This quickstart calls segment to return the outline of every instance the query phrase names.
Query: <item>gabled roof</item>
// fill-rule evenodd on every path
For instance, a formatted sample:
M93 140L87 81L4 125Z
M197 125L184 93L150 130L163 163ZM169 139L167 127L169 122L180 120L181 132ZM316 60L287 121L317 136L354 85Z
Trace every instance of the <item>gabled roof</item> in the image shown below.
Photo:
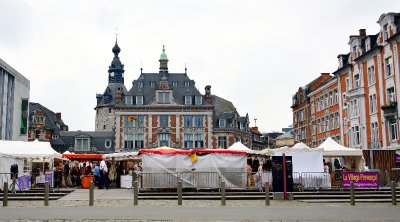
M37 111L41 111L44 113L45 121L45 128L51 130L54 134L58 134L61 130L62 128L66 126L62 120L63 119L57 119L56 115L55 113L44 106L38 103L30 102L29 105L29 114L32 118L34 112ZM57 125L57 124L60 126L59 128Z

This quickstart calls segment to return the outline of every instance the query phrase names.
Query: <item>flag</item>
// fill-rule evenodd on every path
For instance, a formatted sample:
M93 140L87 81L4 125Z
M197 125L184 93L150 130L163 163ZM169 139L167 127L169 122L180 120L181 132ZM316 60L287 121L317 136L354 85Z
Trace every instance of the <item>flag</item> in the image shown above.
M195 152L192 152L191 157L192 164L193 162L194 164L197 160L197 156Z
M136 120L135 116L128 116L128 121L131 122L135 120Z

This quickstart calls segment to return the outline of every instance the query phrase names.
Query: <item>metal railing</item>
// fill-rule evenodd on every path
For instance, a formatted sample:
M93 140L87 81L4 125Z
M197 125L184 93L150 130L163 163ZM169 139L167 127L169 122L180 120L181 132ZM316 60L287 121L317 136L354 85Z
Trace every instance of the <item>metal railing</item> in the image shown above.
M305 189L314 189L331 188L331 176L329 173L323 172L324 173L318 172L303 172L300 177L299 180L300 183L302 188Z

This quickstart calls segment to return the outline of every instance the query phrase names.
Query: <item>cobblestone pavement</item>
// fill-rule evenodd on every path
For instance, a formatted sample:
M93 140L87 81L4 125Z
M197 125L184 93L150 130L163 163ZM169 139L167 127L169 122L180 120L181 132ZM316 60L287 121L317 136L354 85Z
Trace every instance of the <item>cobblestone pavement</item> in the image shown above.
M278 216L274 218L262 219L251 219L243 220L243 218L235 220L230 219L204 220L199 220L198 218L187 220L175 220L173 216L168 219L160 219L160 217L149 219L146 214L142 219L111 219L107 217L94 219L85 218L53 219L59 217L57 216L52 219L40 220L28 220L24 219L18 220L3 220L0 213L0 222L6 221L21 222L45 222L87 222L98 221L109 222L114 221L119 222L132 221L136 222L179 221L195 222L202 221L249 221L253 222L260 221L336 221L326 217L322 217L319 219L303 220L309 216L303 214L299 209L312 212L332 209L332 211L341 212L346 209L350 215L349 209L359 210L363 213L367 213L371 211L388 210L389 214L394 214L390 219L372 220L365 216L360 216L361 220L353 220L358 216L337 220L338 221L400 221L400 210L399 206L392 206L391 203L356 203L355 207L351 208L349 203L310 203L299 201L286 201L270 200L270 207L265 207L265 200L226 200L226 206L221 207L221 200L183 200L183 206L178 206L177 200L139 200L139 206L133 206L133 194L131 190L95 190L95 199L93 207L89 207L88 195L88 190L79 189L62 198L49 202L49 207L44 207L44 201L9 201L8 206L2 208L4 210L9 209L14 212L23 212L25 207L26 211L41 212L49 212L45 209L56 212L63 209L65 207L74 212L78 212L83 209L90 210L90 209L104 211L101 209L106 209L110 212L117 212L120 210L138 212L145 210L151 212L156 209L165 211L167 215L171 211L175 211L184 214L191 215L190 211L207 211L205 212L228 210L232 214L242 209L245 212L255 212L254 209L271 215L279 211ZM294 211L298 210L298 214L302 219L294 219L278 220L287 218L279 216ZM17 215L7 218L22 218ZM6 213L0 208L0 212ZM371 212L372 216L377 213ZM185 211L180 211L180 209L185 209ZM393 220L393 218L398 218L398 220ZM216 216L219 214L214 212ZM209 216L206 212L205 216Z

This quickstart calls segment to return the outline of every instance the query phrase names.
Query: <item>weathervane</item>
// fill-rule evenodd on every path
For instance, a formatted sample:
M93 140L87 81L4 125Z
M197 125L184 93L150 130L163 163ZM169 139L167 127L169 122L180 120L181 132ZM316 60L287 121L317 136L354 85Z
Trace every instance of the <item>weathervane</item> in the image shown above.
M118 28L116 26L116 30L114 34L115 34L116 38L117 38L120 33L118 32Z

